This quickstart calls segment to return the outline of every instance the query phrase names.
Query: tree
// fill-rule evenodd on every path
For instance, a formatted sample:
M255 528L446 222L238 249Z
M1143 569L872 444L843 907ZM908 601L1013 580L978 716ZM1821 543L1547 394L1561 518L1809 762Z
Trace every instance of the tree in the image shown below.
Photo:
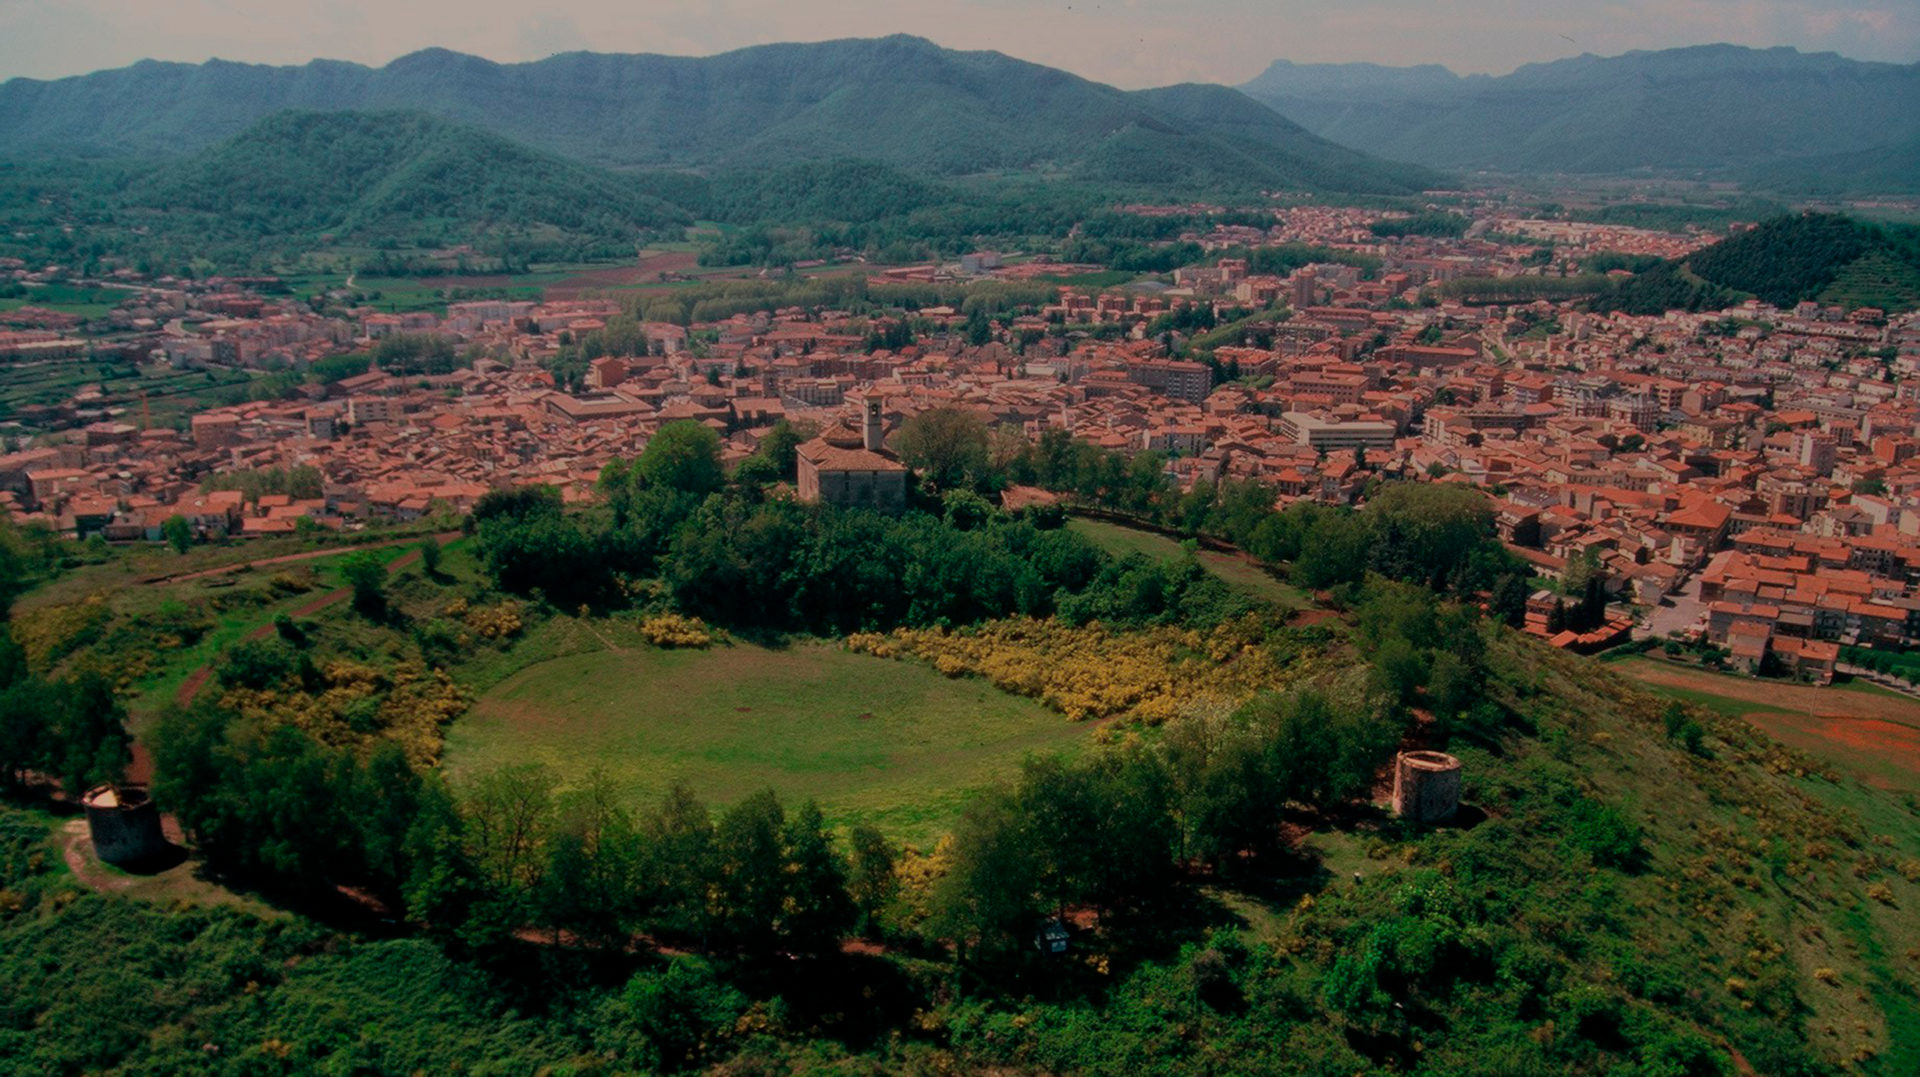
M715 829L708 810L686 785L676 781L663 797L659 806L643 823L639 883L642 898L654 911L654 923L665 931L688 936L705 933L709 926L708 894L715 874Z
M720 461L720 439L714 431L702 424L691 420L678 420L664 425L655 433L631 468L631 479L635 486L664 488L702 496L718 490L724 485L724 474Z
M1366 514L1373 526L1372 567L1386 576L1444 589L1447 573L1455 566L1467 560L1474 550L1491 537L1493 515L1485 495L1473 488L1451 484L1389 483L1380 488L1367 505Z
M813 953L837 950L842 936L853 927L858 912L849 894L847 869L828 836L822 815L814 800L804 802L787 822L785 837L787 862L784 874L787 892L778 926L782 943L790 950Z
M537 885L545 867L544 851L554 816L553 790L557 782L550 771L536 763L505 767L482 775L471 783L462 806L470 855L483 876L497 891L506 892L530 889Z
M433 799L447 797L444 788L412 769L404 750L396 742L382 739L375 744L363 765L353 768L349 782L351 793L342 804L358 837L356 845L361 855L361 867L376 893L399 904L418 860L424 859L426 851L419 846L429 841L415 826L419 821L440 816L428 803Z
M352 589L352 600L354 608L365 616L376 617L384 612L386 605L385 587L387 574L386 567L377 554L370 550L360 550L347 555L341 562L340 571L342 578Z
M750 1004L745 995L718 979L704 962L685 957L672 959L663 969L639 972L629 981L623 993L603 1007L596 1025L597 1040L623 1064L636 1064L647 1072L675 1073L701 1064L716 1053L716 1042L731 1030Z
M469 518L475 526L497 519L503 519L523 521L540 517L561 515L564 504L561 493L556 486L542 484L521 486L489 491L475 503Z
M983 794L970 801L955 829L951 869L934 886L934 931L958 943L963 951L994 953L1018 948L1035 925L1037 913L1038 865L1029 847L1021 813L1012 795L1003 790Z
M604 774L596 771L578 789L561 796L546 851L546 865L534 895L535 917L558 933L568 930L584 940L606 946L623 946L634 908L635 876L638 865L638 836L632 820L618 804L616 791Z
M804 434L782 418L761 439L752 459L765 460L770 466L774 477L783 481L795 481L797 474L797 449L805 440Z
M854 826L850 836L852 857L847 889L859 915L861 930L873 935L882 912L898 891L898 878L895 871L900 851L878 829L868 824Z
M779 923L787 897L785 838L786 820L784 811L771 790L762 790L728 809L721 817L715 831L714 847L718 872L715 916L717 933L723 940L749 953L764 954L771 952L779 940Z
M1530 594L1525 577L1517 573L1503 573L1497 579L1490 595L1489 606L1490 611L1508 625L1517 628L1524 625L1527 604Z
M190 525L183 515L175 514L168 517L161 526L164 539L176 552L184 554L193 544L193 534Z
M102 674L86 672L64 686L62 705L52 714L46 742L43 769L57 777L70 794L77 795L96 784L121 780L131 759L130 738L125 728L125 711L115 696L112 683Z
M441 547L437 539L432 536L427 536L417 547L421 564L425 572L431 576L438 576L441 556Z
M1667 736L1684 747L1689 753L1697 755L1703 754L1705 728L1690 715L1680 702L1674 701L1668 704L1663 714L1663 722Z
M64 703L56 686L38 677L19 677L0 689L0 781L13 788L21 787L29 771L42 770L50 753L50 717L59 711ZM0 641L11 642L4 634L0 634Z
M905 421L895 435L894 444L901 458L935 486L943 490L983 482L987 477L989 434L985 423L976 413L953 407L939 407L922 412Z

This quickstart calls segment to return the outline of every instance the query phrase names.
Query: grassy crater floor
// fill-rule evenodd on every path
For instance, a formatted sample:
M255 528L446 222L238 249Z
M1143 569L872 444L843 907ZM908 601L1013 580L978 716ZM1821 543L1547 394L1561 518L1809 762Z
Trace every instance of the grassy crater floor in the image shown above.
M924 664L853 654L819 642L777 649L741 644L704 650L623 649L565 656L527 667L496 685L447 734L445 765L456 782L504 765L534 762L550 766L563 782L574 782L599 767L637 808L656 798L675 780L684 780L708 803L718 807L770 786L789 803L813 797L833 823L871 822L898 839L927 843L946 831L973 790L1012 774L1025 755L1081 749L1092 729L974 678L948 679Z

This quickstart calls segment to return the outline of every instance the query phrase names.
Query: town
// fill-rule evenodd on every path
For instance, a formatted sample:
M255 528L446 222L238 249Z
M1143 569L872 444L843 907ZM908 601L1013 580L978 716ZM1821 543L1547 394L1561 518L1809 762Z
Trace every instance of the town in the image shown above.
M203 409L174 429L90 385L60 403L14 413L0 465L0 508L79 540L160 541L166 518L181 516L199 539L253 538L458 512L501 485L552 484L569 500L591 499L599 466L639 450L663 422L695 419L722 434L729 459L746 459L777 421L818 431L870 410L890 429L927 408L958 407L1029 439L1054 429L1121 453L1156 450L1180 485L1256 479L1278 497L1353 504L1375 477L1470 483L1495 495L1500 535L1546 581L1597 573L1614 605L1602 624L1567 629L1547 588L1528 604L1528 630L1584 652L1620 642L1633 630L1708 639L1742 664L1831 682L1842 645L1895 648L1920 638L1920 470L1919 317L1806 303L1784 310L1751 299L1721 312L1599 316L1550 299L1497 303L1445 296L1448 282L1561 276L1597 252L1672 258L1714 237L1551 221L1482 219L1462 238L1381 238L1370 211L1305 206L1279 215L1272 228L1226 227L1186 237L1213 251L1307 243L1345 257L1272 276L1249 272L1247 257L1211 257L1157 280L1099 290L1061 285L1047 304L995 321L983 341L954 306L894 313L919 329L911 345L883 347L873 323L836 310L784 307L702 324L639 323L621 353L594 356L577 385L557 381L548 367L563 349L623 318L620 298L456 301L433 311L322 317L262 280L120 280L130 296L105 319L82 320L27 304L1 316L0 355L18 372L112 356L176 371L293 369L387 344L447 354L443 369L380 368L290 387L285 398ZM877 270L873 284L1039 277L1063 268L982 250L953 265ZM1230 323L1245 329L1195 361L1184 325ZM209 489L209 478L245 472L293 476L291 486ZM3 272L31 285L61 275L11 264ZM878 455L833 467L905 468Z
M1759 2L1738 13L1460 4L549 5L500 11L227 2L211 5L26 5L0 22L0 685L0 1071L28 1073L414 1073L1084 1077L1237 1073L1912 1077L1920 1065L1920 157L1920 22L1901 8Z
M325 381L309 377L277 399L198 409L175 427L153 423L144 401L112 398L97 384L1 423L0 509L73 538L157 542L175 515L201 540L273 536L462 512L493 488L551 483L570 501L590 499L602 463L640 450L662 423L691 419L721 434L729 460L745 459L777 422L817 432L870 412L889 430L928 408L957 407L1030 439L1054 428L1116 452L1157 451L1180 486L1253 479L1287 502L1355 503L1378 477L1473 484L1494 496L1500 536L1545 582L1598 575L1612 604L1602 623L1569 628L1545 588L1529 602L1528 630L1587 652L1640 633L1706 639L1743 665L1831 681L1843 646L1896 647L1920 640L1920 437L1920 315L1804 303L1782 310L1752 299L1724 310L1651 316L1584 313L1571 301L1481 302L1449 282L1552 279L1598 254L1673 258L1716 237L1567 222L1482 217L1461 237L1377 236L1378 212L1312 206L1277 213L1270 229L1236 225L1182 237L1215 254L1160 279L1107 289L1058 285L1049 301L978 325L951 305L865 316L788 306L686 325L632 320L618 297L450 302L441 312L318 314L267 279L145 280L120 272L127 297L106 318L81 319L28 305L1 314L0 353L15 374L109 357L171 371L309 370L345 353L441 354L437 368L404 361ZM1097 268L977 252L955 263L872 270L872 285L1023 279ZM626 317L625 345L588 361L583 378L555 379L553 359ZM878 435L851 456L801 453L817 468L899 470ZM1249 271L1262 250L1292 244L1338 255L1275 275ZM1200 354L1187 347L1198 326L1241 326ZM63 275L11 263L0 271L30 288ZM800 497L823 497L819 474L801 477ZM247 474L280 476L278 484L219 482ZM907 330L913 342L892 347L880 329Z

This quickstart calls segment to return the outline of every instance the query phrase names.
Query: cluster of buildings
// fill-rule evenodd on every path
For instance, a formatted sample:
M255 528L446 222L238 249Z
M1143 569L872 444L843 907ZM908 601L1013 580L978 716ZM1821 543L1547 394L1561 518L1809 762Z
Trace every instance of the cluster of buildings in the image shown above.
M1543 577L1598 572L1618 605L1726 647L1740 660L1829 678L1840 645L1902 646L1920 635L1920 315L1750 302L1726 311L1642 316L1586 314L1563 302L1487 305L1438 298L1433 285L1460 277L1552 272L1533 244L1550 241L1562 260L1589 249L1672 255L1704 239L1553 222L1491 219L1461 238L1377 238L1371 211L1308 206L1283 213L1272 227L1195 237L1245 247L1302 241L1366 257L1301 267L1283 275L1251 274L1247 258L1217 257L1140 288L1060 289L1051 304L1000 318L989 342L970 343L960 311L938 307L913 313L918 338L905 348L871 349L878 322L842 311L792 308L685 326L624 320L615 300L465 302L437 313L321 315L256 281L137 288L89 349L129 349L176 366L304 365L402 333L446 336L470 359L448 374L369 373L300 387L285 399L204 409L183 429L143 429L133 409L54 408L0 454L0 506L74 535L154 539L164 518L180 513L205 535L252 535L459 511L491 488L539 481L586 500L602 463L639 452L662 423L687 419L713 427L733 460L751 454L775 423L787 419L818 434L803 447L797 496L891 508L904 502L907 477L886 436L911 414L950 405L1031 437L1055 428L1116 451L1158 450L1178 483L1259 480L1288 500L1353 501L1376 476L1472 484L1493 495L1501 537ZM1201 355L1184 349L1196 312L1224 318L1267 310ZM274 470L302 476L286 494L247 496L219 477ZM73 325L0 333L0 349L75 338ZM563 359L595 338L620 342L569 373ZM1018 270L986 254L963 262L969 274ZM51 347L33 362L64 361Z

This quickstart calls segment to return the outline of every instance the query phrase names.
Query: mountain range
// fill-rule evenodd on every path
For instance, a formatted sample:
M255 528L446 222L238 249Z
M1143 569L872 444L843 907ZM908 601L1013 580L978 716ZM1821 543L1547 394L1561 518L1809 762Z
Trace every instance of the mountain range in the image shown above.
M1407 194L1442 181L1430 170L1377 160L1321 139L1232 89L1215 86L1185 86L1131 93L994 52L959 52L915 37L895 37L753 47L706 58L572 52L532 63L502 64L441 49L418 51L379 68L326 60L285 68L214 61L196 65L144 61L129 67L53 81L14 79L0 85L0 143L9 157L173 155L205 149L283 110L413 110L474 127L552 154L605 166L684 170L759 167L797 160L865 159L924 174L1032 173L1097 182Z
M1830 53L1713 45L1600 57L1588 55L1524 66L1505 76L1460 76L1442 67L1277 63L1240 89L1318 135L1374 154L1443 169L1530 173L1696 173L1746 179L1785 191L1920 190L1920 66L1855 61Z

